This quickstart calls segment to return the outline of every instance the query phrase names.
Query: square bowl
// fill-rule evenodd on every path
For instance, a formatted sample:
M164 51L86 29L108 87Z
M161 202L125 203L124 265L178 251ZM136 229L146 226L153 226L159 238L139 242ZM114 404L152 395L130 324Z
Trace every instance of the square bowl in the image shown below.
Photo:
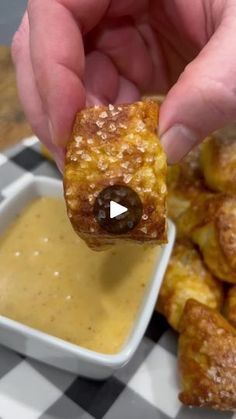
M168 244L162 247L158 255L154 271L146 290L131 331L119 353L108 355L92 351L37 330L3 316L0 316L0 343L23 354L57 367L86 377L100 380L107 378L116 370L122 367L129 361L136 350L144 335L153 311L164 274L168 264L175 238L175 228L172 222L168 220ZM63 189L61 181L45 177L34 177L29 179L24 179L18 186L17 190L4 201L0 206L0 234L2 234L29 202L38 197L43 196L63 197Z

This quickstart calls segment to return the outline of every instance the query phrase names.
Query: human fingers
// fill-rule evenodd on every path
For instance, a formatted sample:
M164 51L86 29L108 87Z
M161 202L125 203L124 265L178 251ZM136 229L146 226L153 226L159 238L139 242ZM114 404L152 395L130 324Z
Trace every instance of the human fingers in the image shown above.
M51 127L52 139L54 143L63 147L68 139L76 112L85 105L85 91L82 81L84 73L84 52L82 36L81 30L85 32L98 23L110 0L101 0L98 2L95 0L49 0L30 0L28 7L30 30L30 50L32 65L39 93Z
M220 128L236 119L236 107L235 103L236 81L236 60L235 47L232 41L235 35L236 13L236 4L232 5L230 10L226 10L220 26L208 43L194 60L189 64L177 82L169 92L162 106L160 114L160 135L170 163L176 163L205 137L215 130Z
M43 108L41 99L38 92L34 77L29 50L29 27L28 14L25 13L19 29L14 38L12 51L12 55L16 68L16 76L18 88L18 92L22 103L25 115L30 122L34 132L46 146L54 156L61 169L63 159L63 153L59 148L52 144L49 129L47 116Z

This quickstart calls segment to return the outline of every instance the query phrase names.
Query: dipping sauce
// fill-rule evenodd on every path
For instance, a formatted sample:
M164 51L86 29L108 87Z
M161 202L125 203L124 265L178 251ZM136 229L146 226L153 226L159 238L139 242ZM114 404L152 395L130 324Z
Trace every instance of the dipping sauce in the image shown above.
M98 352L113 354L119 351L128 336L131 329L144 294L146 285L150 281L159 250L159 248L149 248L136 245L125 244L105 252L95 252L89 249L73 231L66 214L65 205L63 199L43 197L36 200L29 204L23 212L0 238L0 314L47 333Z

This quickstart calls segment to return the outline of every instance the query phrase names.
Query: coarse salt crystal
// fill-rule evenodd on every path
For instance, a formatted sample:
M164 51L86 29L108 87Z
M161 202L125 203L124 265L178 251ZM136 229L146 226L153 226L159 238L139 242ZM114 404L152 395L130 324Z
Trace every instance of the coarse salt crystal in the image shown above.
M138 146L137 148L140 152L144 153L145 151L145 147L141 146Z
M164 183L161 187L161 191L159 191L163 194L166 192L167 188L165 184Z
M124 142L121 146L121 152L125 151L129 149L129 145L125 143Z
M81 136L77 136L76 138L75 136L75 141L77 145L81 144L82 140L83 142L83 137Z
M67 189L65 194L67 195L65 196L70 196L72 194L72 190L73 189L69 188Z
M81 158L86 161L91 161L92 159L90 155L89 157L89 155L85 153L81 155Z
M145 234L147 234L147 227L142 227L141 229L140 227L140 231L141 231Z
M121 162L121 167L127 169L128 168L130 163L128 162L123 162L122 164Z
M113 117L119 114L119 111L111 111L111 114Z
M137 122L136 132L140 132L144 130L145 126L144 122L140 120L140 121Z
M111 104L110 103L108 107L110 111L113 111L114 110L114 106Z
M125 183L127 184L131 181L132 177L133 176L129 174L125 174L123 177Z
M97 122L96 120L96 125L100 128L102 128L105 122L103 121L98 120Z
M125 124L121 123L119 123L119 127L122 128L127 129L127 126Z
M108 113L105 111L103 111L99 116L99 117L104 119L108 117Z
M99 170L100 169L101 171L105 171L107 169L108 165L103 159L100 159L98 162L97 166Z
M115 124L110 124L109 127L109 131L112 132L116 131L116 127Z

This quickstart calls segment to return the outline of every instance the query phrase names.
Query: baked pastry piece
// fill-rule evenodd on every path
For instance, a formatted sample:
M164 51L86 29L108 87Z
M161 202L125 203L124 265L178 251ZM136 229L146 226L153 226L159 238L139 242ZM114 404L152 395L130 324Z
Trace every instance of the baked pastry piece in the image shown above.
M168 195L167 201L168 215L176 224L177 228L177 236L180 238L185 237L189 237L189 233L197 221L199 215L192 210L196 203L202 200L209 193L206 189L200 166L200 146L193 150L184 158L182 162L177 165L171 166L168 167L167 177Z
M198 212L201 212L198 224L192 229L191 234L192 240L199 246L205 262L212 273L220 279L232 283L236 283L236 196L227 196L219 194L207 200L205 206ZM195 214L198 210L198 204L196 204Z
M173 192L171 191L169 192L167 201L168 203L168 216L175 222L177 229L177 237L180 239L191 239L191 235L195 227L205 220L206 216L206 208L208 204L208 198L211 198L213 195L208 192L203 192L203 190L193 186L186 190L184 193L179 190Z
M219 313L200 303L190 299L186 304L180 325L180 330L181 334L179 340L178 359L182 391L179 396L182 403L190 406L209 407L221 410L236 410L236 331Z
M200 188L205 188L204 183L204 179L201 168L200 164L200 160L201 146L198 146L191 150L188 154L181 162L175 165L168 166L168 188L173 189L180 189L183 193L190 187L194 186ZM203 141L206 142L208 138Z
M227 292L225 300L224 309L224 315L232 325L236 328L236 286L231 286Z
M184 243L176 243L170 262L165 275L159 295L157 305L157 310L163 314L167 319L169 323L175 330L179 331L179 322L181 317L187 300L191 298L203 303L210 307L217 309L220 309L223 301L223 289L221 284L210 273L205 266L198 252L188 241Z
M166 218L166 196L167 192L166 183L166 157L157 135L158 113L159 108L157 103L149 101L131 104L103 107L97 106L83 110L77 114L71 139L67 147L64 177L64 189L68 215L75 230L86 242L90 247L96 250L102 250L119 240L127 240L139 243L150 243L157 244L166 243L167 238L166 231L167 227ZM136 227L127 234L116 235L108 233L100 227L95 218L93 212L94 205L96 198L102 190L111 185L123 185L128 186L134 190L142 201L143 211L142 219Z
M189 198L189 204L179 215L175 221L177 228L177 234L178 238L186 237L190 239L198 245L204 260L210 271L218 278L224 281L232 283L236 283L236 196L229 196L222 194L214 194L210 192L198 192L193 189L191 199Z
M212 137L204 143L201 149L201 155L200 159L203 172L208 187L216 191L220 191L235 194L236 192L236 134L232 135L225 133L225 135L220 135Z

